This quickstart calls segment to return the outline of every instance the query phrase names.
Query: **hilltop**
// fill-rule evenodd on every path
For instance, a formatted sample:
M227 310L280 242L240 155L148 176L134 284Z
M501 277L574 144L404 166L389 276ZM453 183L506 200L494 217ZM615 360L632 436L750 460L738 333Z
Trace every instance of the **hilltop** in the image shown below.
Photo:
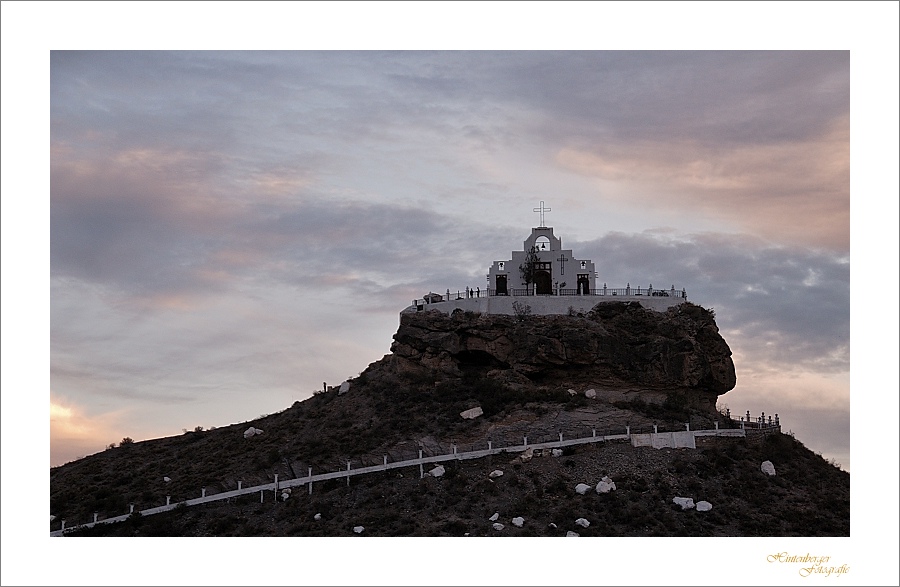
M715 410L716 398L735 386L734 365L711 312L688 302L660 313L627 303L604 303L587 313L558 316L509 316L430 312L403 314L390 353L343 386L330 388L281 412L240 424L121 446L51 469L51 513L73 524L87 522L95 511L102 518L164 504L168 494L174 503L199 496L201 487L211 494L254 485L306 476L310 467L318 473L381 463L386 454L391 462L415 457L420 448L428 455L482 448L489 439L498 446L550 440L601 433L677 430L735 426ZM521 459L507 453L477 460L447 462L444 476L420 479L417 467L381 472L317 484L309 497L305 488L279 503L271 492L261 504L258 494L149 516L80 532L109 535L351 535L353 526L365 526L365 535L497 535L487 518L496 512L506 521L502 534L565 535L578 517L593 522L577 531L582 535L849 535L849 477L787 434L711 440L695 449L657 449L613 441L568 448L560 455ZM615 492L578 495L573 489L579 482L594 486L607 474L617 485ZM683 511L671 502L677 495L713 503L711 512ZM759 470L762 460L773 462L778 474L770 477ZM467 420L459 414L478 406L483 415ZM250 425L265 432L248 439L242 434ZM521 529L508 523L516 515L527 520ZM493 470L503 470L502 477L489 478Z

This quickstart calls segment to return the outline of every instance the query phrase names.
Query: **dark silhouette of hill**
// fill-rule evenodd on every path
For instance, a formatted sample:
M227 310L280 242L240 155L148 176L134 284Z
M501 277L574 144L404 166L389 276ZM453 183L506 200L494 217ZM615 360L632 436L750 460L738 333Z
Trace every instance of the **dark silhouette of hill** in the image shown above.
M714 410L715 398L735 385L729 349L718 333L712 313L690 303L660 314L633 304L604 304L584 316L493 316L429 312L402 316L391 353L351 380L346 394L333 387L278 413L235 425L124 445L51 469L51 513L68 526L127 513L129 503L138 510L200 496L202 486L210 494L271 482L276 474L283 480L345 469L349 459L356 467L413 458L419 453L449 453L451 443L464 450L522 443L523 434L533 443L574 436L631 431L696 429L735 426ZM849 476L785 433L743 438L706 439L695 449L654 449L614 441L569 448L560 457L542 456L523 461L512 454L445 463L445 475L420 479L417 466L370 474L315 484L312 496L300 487L285 501L276 501L274 493L250 495L78 531L82 535L311 535L351 535L355 526L364 526L363 535L517 535L640 535L849 536ZM607 474L618 488L607 494L574 492L578 482L595 486ZM675 496L713 503L711 512L683 511L671 501ZM484 415L471 420L461 418L460 411L482 406ZM769 477L759 469L763 460L772 461L778 474ZM505 527L497 532L488 519L496 511ZM265 432L247 439L243 433L250 425ZM509 523L517 515L526 520L520 529ZM587 528L573 526L578 517L591 522ZM586 398L586 389L595 389L596 398ZM503 470L502 477L489 478L493 470Z

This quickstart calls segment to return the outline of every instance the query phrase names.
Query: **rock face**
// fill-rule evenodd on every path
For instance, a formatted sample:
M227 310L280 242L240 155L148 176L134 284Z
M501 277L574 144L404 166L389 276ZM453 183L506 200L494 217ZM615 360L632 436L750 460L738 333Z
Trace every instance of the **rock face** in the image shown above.
M430 372L440 378L453 378L476 372L514 387L532 385L582 385L596 387L597 399L617 399L613 391L645 395L645 401L654 401L673 391L682 393L693 404L715 404L716 397L732 389L737 383L730 348L720 335L712 312L687 302L662 313L646 309L636 303L601 302L584 316L527 316L520 319L514 316L455 312L451 315L436 311L403 314L391 350L390 369L396 372Z

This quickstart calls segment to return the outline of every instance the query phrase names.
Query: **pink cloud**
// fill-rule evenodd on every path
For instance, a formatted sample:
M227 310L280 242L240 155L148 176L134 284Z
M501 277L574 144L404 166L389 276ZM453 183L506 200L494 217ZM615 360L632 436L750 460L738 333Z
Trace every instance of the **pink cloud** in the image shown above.
M842 250L849 250L850 174L849 118L841 117L833 122L828 131L809 139L763 144L713 147L690 141L678 144L648 141L628 143L615 143L589 150L570 148L563 149L556 155L556 162L568 170L605 180L634 184L628 195L645 205L700 208L737 222L750 232L779 241Z

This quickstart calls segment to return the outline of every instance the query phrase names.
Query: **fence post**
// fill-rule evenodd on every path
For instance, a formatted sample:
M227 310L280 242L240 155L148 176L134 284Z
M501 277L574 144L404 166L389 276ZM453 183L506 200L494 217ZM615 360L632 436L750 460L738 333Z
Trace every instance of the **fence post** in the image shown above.
M595 438L596 438L596 428L592 428L592 437Z
M308 474L309 478L308 483L308 492L311 496L313 491L312 486L312 467L308 467Z
M64 531L65 529L65 522L64 518L61 522L61 531Z
M206 489L207 488L203 487L201 489L201 497L205 497L206 495Z
M424 478L424 470L423 465L421 462L419 463L420 467L420 478ZM419 460L421 461L423 457L423 453L422 449L419 449Z
M383 462L385 470L387 470L387 457L386 453L383 457Z
M630 436L630 425L626 425L626 435Z
M562 442L563 440L563 433L561 432L559 432L559 441Z
M523 446L527 449L527 436L523 436L524 440Z
M690 425L689 423L685 423L686 429L686 431L690 431Z
M260 503L264 503L264 490L261 490L260 493Z
M658 427L655 423L653 426L653 430L654 434L658 433Z
M488 449L489 451L492 450L492 441L488 440Z
M278 478L278 474L274 474L274 491L277 502L277 496L279 488Z
M240 490L241 490L242 486L242 481L239 480L237 483L237 489Z
M719 422L717 421L715 421L715 430L718 430L719 428Z
M170 505L170 496L167 495L166 498L166 504L167 506Z
M95 512L93 515L93 523L96 524L97 522L98 517L98 513Z
M134 504L129 504L130 509L129 514L133 513L134 511Z
M349 473L351 469L351 465L350 461L348 461L347 466L347 472L348 470L347 479L347 485L349 488L350 480L350 475Z

